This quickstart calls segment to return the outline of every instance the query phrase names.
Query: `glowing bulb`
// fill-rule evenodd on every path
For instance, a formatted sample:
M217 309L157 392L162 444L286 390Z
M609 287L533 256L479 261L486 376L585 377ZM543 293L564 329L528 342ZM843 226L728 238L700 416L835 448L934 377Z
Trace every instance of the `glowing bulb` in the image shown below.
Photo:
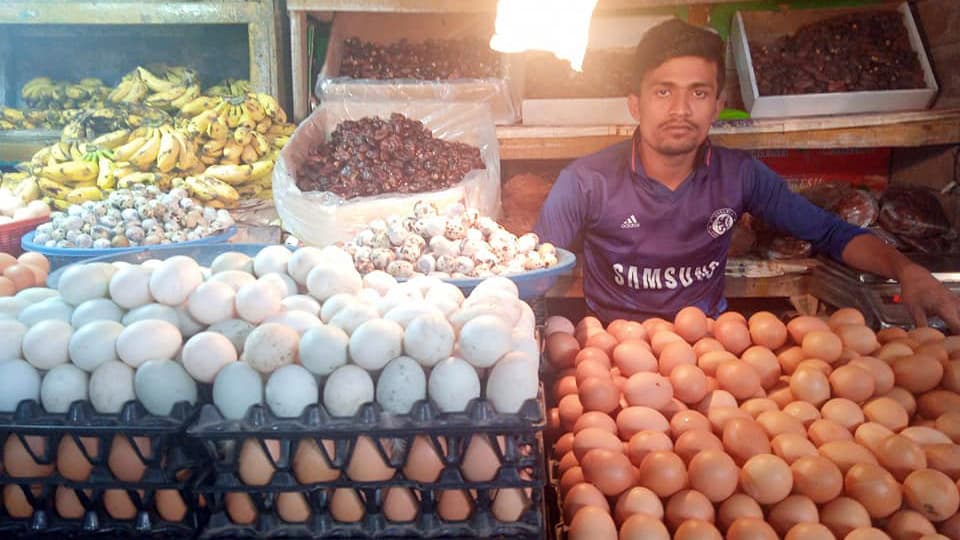
M582 65L589 38L590 22L597 0L498 0L495 33L490 42L490 47L501 52L514 53L530 50L544 50L553 53L557 58L568 61L574 70L582 71Z

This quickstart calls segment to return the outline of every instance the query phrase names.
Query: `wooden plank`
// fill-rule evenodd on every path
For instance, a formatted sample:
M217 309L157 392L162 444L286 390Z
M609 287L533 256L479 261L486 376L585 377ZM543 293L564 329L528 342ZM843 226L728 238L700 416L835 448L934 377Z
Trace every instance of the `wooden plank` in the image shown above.
M131 0L104 0L85 2L61 0L36 1L18 0L6 0L0 3L0 23L20 24L184 24L239 23L255 22L261 15L258 2L199 1L195 2L146 2Z
M291 55L292 63L291 70L293 102L293 118L297 121L303 120L310 112L309 104L312 93L312 81L309 81L310 71L307 49L308 45L307 40L309 23L306 12L293 12L289 13L290 21Z
M317 11L368 11L424 13L429 12L449 12L453 13L480 12L496 11L496 0L287 0L288 10ZM597 10L619 11L657 7L668 7L695 4L704 4L703 0L599 0ZM711 4L734 3L741 0L710 0Z

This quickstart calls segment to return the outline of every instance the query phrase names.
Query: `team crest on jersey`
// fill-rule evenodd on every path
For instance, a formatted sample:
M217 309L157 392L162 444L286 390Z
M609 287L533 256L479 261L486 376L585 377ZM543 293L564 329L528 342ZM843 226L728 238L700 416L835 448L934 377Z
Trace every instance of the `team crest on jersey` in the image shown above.
M711 236L715 238L719 238L735 226L737 215L731 208L725 208L714 211L708 223L708 231Z

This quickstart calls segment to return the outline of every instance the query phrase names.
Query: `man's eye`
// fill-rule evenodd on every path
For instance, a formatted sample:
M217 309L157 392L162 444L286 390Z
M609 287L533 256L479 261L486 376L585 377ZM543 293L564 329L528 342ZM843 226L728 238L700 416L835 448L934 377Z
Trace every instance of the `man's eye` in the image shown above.
M665 97L669 96L670 92L668 89L659 89L654 93L659 97Z
M694 90L694 96L698 98L704 98L708 95L706 91L704 90Z

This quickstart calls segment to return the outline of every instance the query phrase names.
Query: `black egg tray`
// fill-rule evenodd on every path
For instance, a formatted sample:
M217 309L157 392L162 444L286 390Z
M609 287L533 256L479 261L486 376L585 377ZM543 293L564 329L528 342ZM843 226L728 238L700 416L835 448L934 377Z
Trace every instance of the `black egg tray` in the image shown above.
M246 489L239 475L241 447L246 440L254 440L275 470L269 485L273 488L303 488L293 473L293 459L302 440L312 439L328 466L340 471L340 477L333 481L310 484L306 486L345 487L415 486L423 484L404 478L402 470L414 437L425 436L444 467L433 487L474 486L462 476L460 468L469 445L474 435L487 437L500 463L494 485L507 486L542 487L545 483L541 434L543 422L542 392L539 399L527 401L516 416L495 413L489 402L477 399L471 402L463 413L441 414L431 401L421 401L414 405L410 415L388 415L375 403L364 404L353 418L331 418L321 405L310 405L299 418L276 418L263 406L252 406L243 420L229 421L223 419L216 407L209 405L204 407L196 424L188 430L188 436L203 440L216 471L215 485L221 489ZM377 482L360 482L349 479L346 473L359 437L369 437L382 460L397 472L391 479ZM278 441L280 451L276 460L267 450L265 440ZM323 445L322 441L332 441L334 448L332 456Z
M386 488L359 488L365 507L365 516L355 524L335 521L328 510L330 490L323 488L298 490L304 493L312 512L308 520L302 523L289 523L281 519L273 503L278 491L249 493L258 514L254 523L246 525L233 523L226 509L225 501L226 493L215 493L210 497L212 514L208 525L199 536L203 539L270 538L296 538L313 539L336 538L471 538L501 537L520 538L542 538L545 528L542 488L530 490L529 495L531 503L516 522L500 522L492 514L493 493L496 489L482 488L470 493L473 499L473 510L469 518L463 521L446 521L439 516L437 508L438 502L433 490L414 489L420 500L420 507L416 520L409 522L390 522L382 513L383 498Z
M8 437L18 438L36 463L41 465L56 464L58 447L64 437L72 438L80 452L92 467L87 484L119 488L184 482L210 465L200 443L185 438L183 434L188 424L199 412L199 407L183 402L176 404L169 416L150 415L137 400L126 403L118 414L96 414L89 402L74 402L66 413L47 413L36 401L22 401L14 413L0 414L0 444L5 443ZM119 481L110 470L108 461L114 437L126 438L137 458L144 467L144 473L140 480L132 483ZM70 481L55 472L49 476L28 479L18 478L12 480L39 483L61 484ZM45 450L42 455L24 442L27 436L46 438ZM148 439L150 447L149 456L145 455L134 441L134 437ZM0 474L0 483L13 479L5 468ZM97 445L90 444L89 439L97 439Z
M198 531L206 524L209 514L194 487L174 484L159 486L124 489L137 510L136 516L130 520L116 519L109 514L105 505L104 496L107 487L84 483L67 482L59 485L75 492L80 503L84 509L84 517L76 519L63 518L58 515L55 502L57 485L51 484L42 485L17 480L4 482L5 489L12 485L21 490L34 510L32 517L11 517L4 505L0 503L0 538L110 538L179 539L195 537ZM177 522L164 520L155 509L155 494L160 489L177 489L187 510L182 520ZM35 486L40 492L35 495L30 487Z

